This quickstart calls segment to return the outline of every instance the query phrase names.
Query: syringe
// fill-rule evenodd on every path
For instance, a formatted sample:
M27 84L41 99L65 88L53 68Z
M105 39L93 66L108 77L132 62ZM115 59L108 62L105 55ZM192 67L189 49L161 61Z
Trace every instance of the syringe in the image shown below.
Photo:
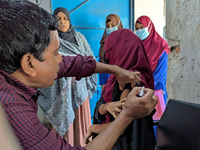
M141 90L139 91L139 95L141 98L144 94L144 90L145 86L143 86Z

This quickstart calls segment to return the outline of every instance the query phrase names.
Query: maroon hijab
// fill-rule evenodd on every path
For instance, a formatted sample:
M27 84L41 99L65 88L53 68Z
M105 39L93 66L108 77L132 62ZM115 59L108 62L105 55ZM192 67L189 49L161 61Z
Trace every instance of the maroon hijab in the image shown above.
M117 65L125 69L132 71L139 71L141 74L141 86L144 86L148 88L154 89L154 83L153 74L150 67L146 53L141 40L130 30L128 29L122 29L113 32L106 38L105 43L105 48L104 46L105 54L105 58L109 60L109 64L116 65ZM111 75L108 80L102 93L103 93L103 97L105 102L111 102L112 100L112 96L113 88L115 84L117 78L113 75Z
M146 50L150 65L153 72L155 71L158 61L163 52L165 51L167 54L170 53L170 47L169 47L167 42L155 31L155 29L154 25L149 17L147 16L142 16L138 18L135 24L136 27L136 23L139 22L145 27L147 27L149 25L149 31L151 28L150 34L146 39L142 41L143 44ZM151 21L151 23L149 22ZM148 24L150 23L150 25Z

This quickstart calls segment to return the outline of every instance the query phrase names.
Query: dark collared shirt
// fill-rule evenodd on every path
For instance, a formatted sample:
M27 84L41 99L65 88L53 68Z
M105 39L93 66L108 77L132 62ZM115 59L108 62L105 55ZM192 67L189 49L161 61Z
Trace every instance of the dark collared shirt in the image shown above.
M8 119L12 127L14 132L18 138L20 143L24 149L49 150L61 150L59 149L68 150L75 150L73 149L81 150L85 149L79 146L75 147L71 147L62 137L56 134L51 130L48 129L42 125L37 115L37 100L40 93L38 90L30 87L21 82L3 71L0 71L0 100L7 114ZM91 57L84 57L80 56L74 57L69 57L65 56L67 57L63 57L63 61L59 64L60 68L58 74L58 78L69 76L76 76L77 79L93 74L96 66L96 61Z

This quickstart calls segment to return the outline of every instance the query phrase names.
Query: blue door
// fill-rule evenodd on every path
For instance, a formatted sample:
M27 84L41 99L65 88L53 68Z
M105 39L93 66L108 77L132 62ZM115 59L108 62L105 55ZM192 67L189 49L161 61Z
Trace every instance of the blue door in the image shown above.
M133 30L134 26L133 7L134 9L134 0L113 0L115 1L107 0L51 0L52 4L52 12L58 7L63 7L67 8L70 13L71 21L73 26L75 30L81 32L86 38L91 47L96 58L98 61L98 54L100 46L100 41L104 31L105 27L105 20L108 14L116 14L120 17L123 24L124 28L129 28ZM98 84L97 87L97 91L93 98L90 100L91 114L93 117L94 110L96 103L100 97L101 93L101 88Z

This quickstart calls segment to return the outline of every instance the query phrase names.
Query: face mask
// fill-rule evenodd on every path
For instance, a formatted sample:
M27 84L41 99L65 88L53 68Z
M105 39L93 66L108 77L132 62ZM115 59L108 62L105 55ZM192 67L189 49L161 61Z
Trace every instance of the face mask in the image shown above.
M118 26L115 26L111 28L106 28L107 37L109 35L114 31L118 30Z
M117 31L118 29L118 27L120 23L120 21L119 21L118 25L111 28L106 28L106 30L107 36L111 34L113 31Z
M144 40L150 35L151 29L148 31L148 29L150 25L151 21L150 21L148 26L142 29L136 30L135 33L141 40Z

